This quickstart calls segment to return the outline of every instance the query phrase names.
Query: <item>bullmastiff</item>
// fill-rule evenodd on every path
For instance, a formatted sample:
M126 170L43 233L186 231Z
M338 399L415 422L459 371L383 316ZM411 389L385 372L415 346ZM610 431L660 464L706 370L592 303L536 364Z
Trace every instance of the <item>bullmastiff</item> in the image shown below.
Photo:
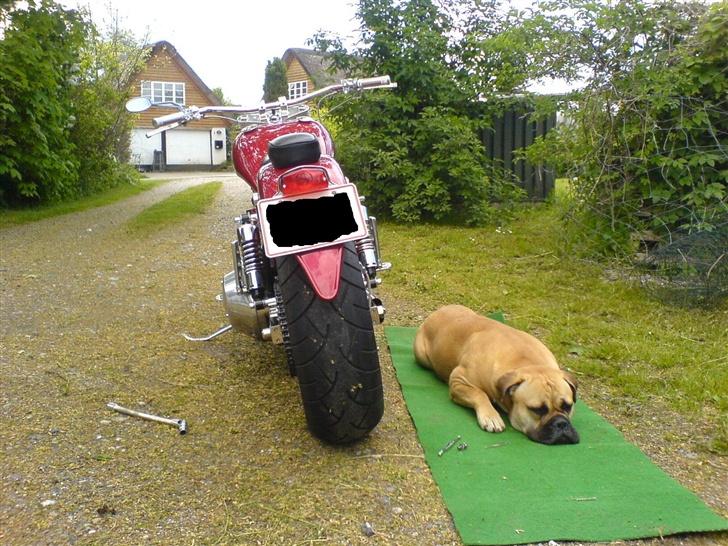
M579 442L579 435L570 422L576 399L577 384L573 376L559 367L553 354L544 344L531 335L480 315L462 305L448 305L432 313L419 328L414 341L414 355L421 365L434 371L440 379L448 383L452 400L458 404L474 409L481 429L491 432L502 432L505 428L504 421L493 404L497 404L508 416L512 426L525 434L532 440L546 444L574 444Z

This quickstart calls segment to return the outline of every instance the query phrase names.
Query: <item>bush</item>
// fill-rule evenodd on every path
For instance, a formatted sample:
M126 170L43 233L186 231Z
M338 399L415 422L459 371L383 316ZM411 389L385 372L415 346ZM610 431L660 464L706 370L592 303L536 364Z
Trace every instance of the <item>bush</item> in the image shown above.
M331 55L334 67L360 77L389 74L399 87L392 91L366 94L355 101L343 100L330 108L329 113L338 128L337 155L347 173L367 195L369 207L378 213L405 222L448 219L473 224L483 223L503 211L494 207L492 200L500 200L504 206L512 202L519 193L511 178L494 168L485 157L480 135L489 118L478 105L473 82L456 61L462 50L462 42L453 38L460 32L458 17L427 0L392 1L388 0L360 0L357 14L362 26L362 41L355 51L346 51L339 40L320 34L316 39L317 47Z
M589 245L601 252L633 252L638 241L649 231L650 235L669 242L677 232L687 233L712 229L728 215L728 75L724 69L728 64L728 3L719 3L710 7L671 1L653 3L631 0L609 6L579 1L549 3L550 7L574 9L575 20L561 31L570 36L574 62L590 75L583 90L567 98L569 121L530 152L556 163L559 170L571 178L578 208L573 213L583 238L590 239Z
M78 74L81 47L86 37L86 25L77 12L64 10L45 0L40 5L12 11L7 21L4 37L0 42L0 203L15 204L46 201L63 198L73 194L78 181L79 160L70 137L74 116L72 89L74 79Z
M98 192L129 180L131 173L125 164L128 154L131 117L124 112L124 103L128 96L128 81L143 60L142 49L131 36L117 30L102 38L83 12L64 9L53 2L44 0L39 3L30 2L27 9L12 7L0 11L5 26L4 37L0 42L0 206L25 206L57 201Z

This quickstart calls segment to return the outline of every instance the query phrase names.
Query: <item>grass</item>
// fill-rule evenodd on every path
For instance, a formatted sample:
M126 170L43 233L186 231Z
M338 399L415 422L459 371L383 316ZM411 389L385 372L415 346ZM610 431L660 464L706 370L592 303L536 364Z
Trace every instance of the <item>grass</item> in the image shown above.
M563 253L559 241L564 230L560 218L561 202L526 206L507 227L468 228L436 225L405 226L380 222L380 235L384 258L397 265L386 278L387 296L417 302L429 312L447 303L461 303L483 313L503 309L510 324L533 333L548 345L561 363L577 373L585 383L606 384L615 396L629 400L657 397L668 402L680 413L710 420L716 430L708 448L720 452L728 452L728 353L728 304L710 311L669 307L652 300L645 292L628 280L605 275L607 264L585 261Z
M56 203L34 208L20 209L0 209L0 229L11 226L28 223L48 218L81 211L110 204L138 194L156 187L163 182L158 181L142 180L137 183L121 185L101 193L71 201Z
M127 227L128 231L133 234L143 236L168 226L179 223L193 216L204 213L207 208L212 202L216 194L222 186L222 182L209 182L204 184L198 185L177 193L158 203L147 208L128 222Z

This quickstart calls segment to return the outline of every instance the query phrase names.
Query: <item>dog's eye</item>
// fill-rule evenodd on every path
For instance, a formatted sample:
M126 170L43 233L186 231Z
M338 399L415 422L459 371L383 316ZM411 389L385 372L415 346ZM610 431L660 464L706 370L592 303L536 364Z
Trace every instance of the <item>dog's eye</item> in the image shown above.
M530 407L527 408L534 413L539 416L543 416L547 414L548 412L548 407L544 404L536 408Z
M571 404L564 402L561 407L563 412L568 413L570 412L572 408L572 404Z

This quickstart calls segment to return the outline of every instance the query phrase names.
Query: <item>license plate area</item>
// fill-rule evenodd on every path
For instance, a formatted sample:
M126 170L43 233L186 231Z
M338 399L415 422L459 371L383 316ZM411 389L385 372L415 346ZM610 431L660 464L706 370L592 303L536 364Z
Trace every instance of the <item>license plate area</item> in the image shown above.
M289 254L323 248L362 238L368 233L361 208L358 193L354 185L347 184L327 188L319 191L287 197L278 197L260 200L257 205L261 237L263 241L266 255L272 258Z

